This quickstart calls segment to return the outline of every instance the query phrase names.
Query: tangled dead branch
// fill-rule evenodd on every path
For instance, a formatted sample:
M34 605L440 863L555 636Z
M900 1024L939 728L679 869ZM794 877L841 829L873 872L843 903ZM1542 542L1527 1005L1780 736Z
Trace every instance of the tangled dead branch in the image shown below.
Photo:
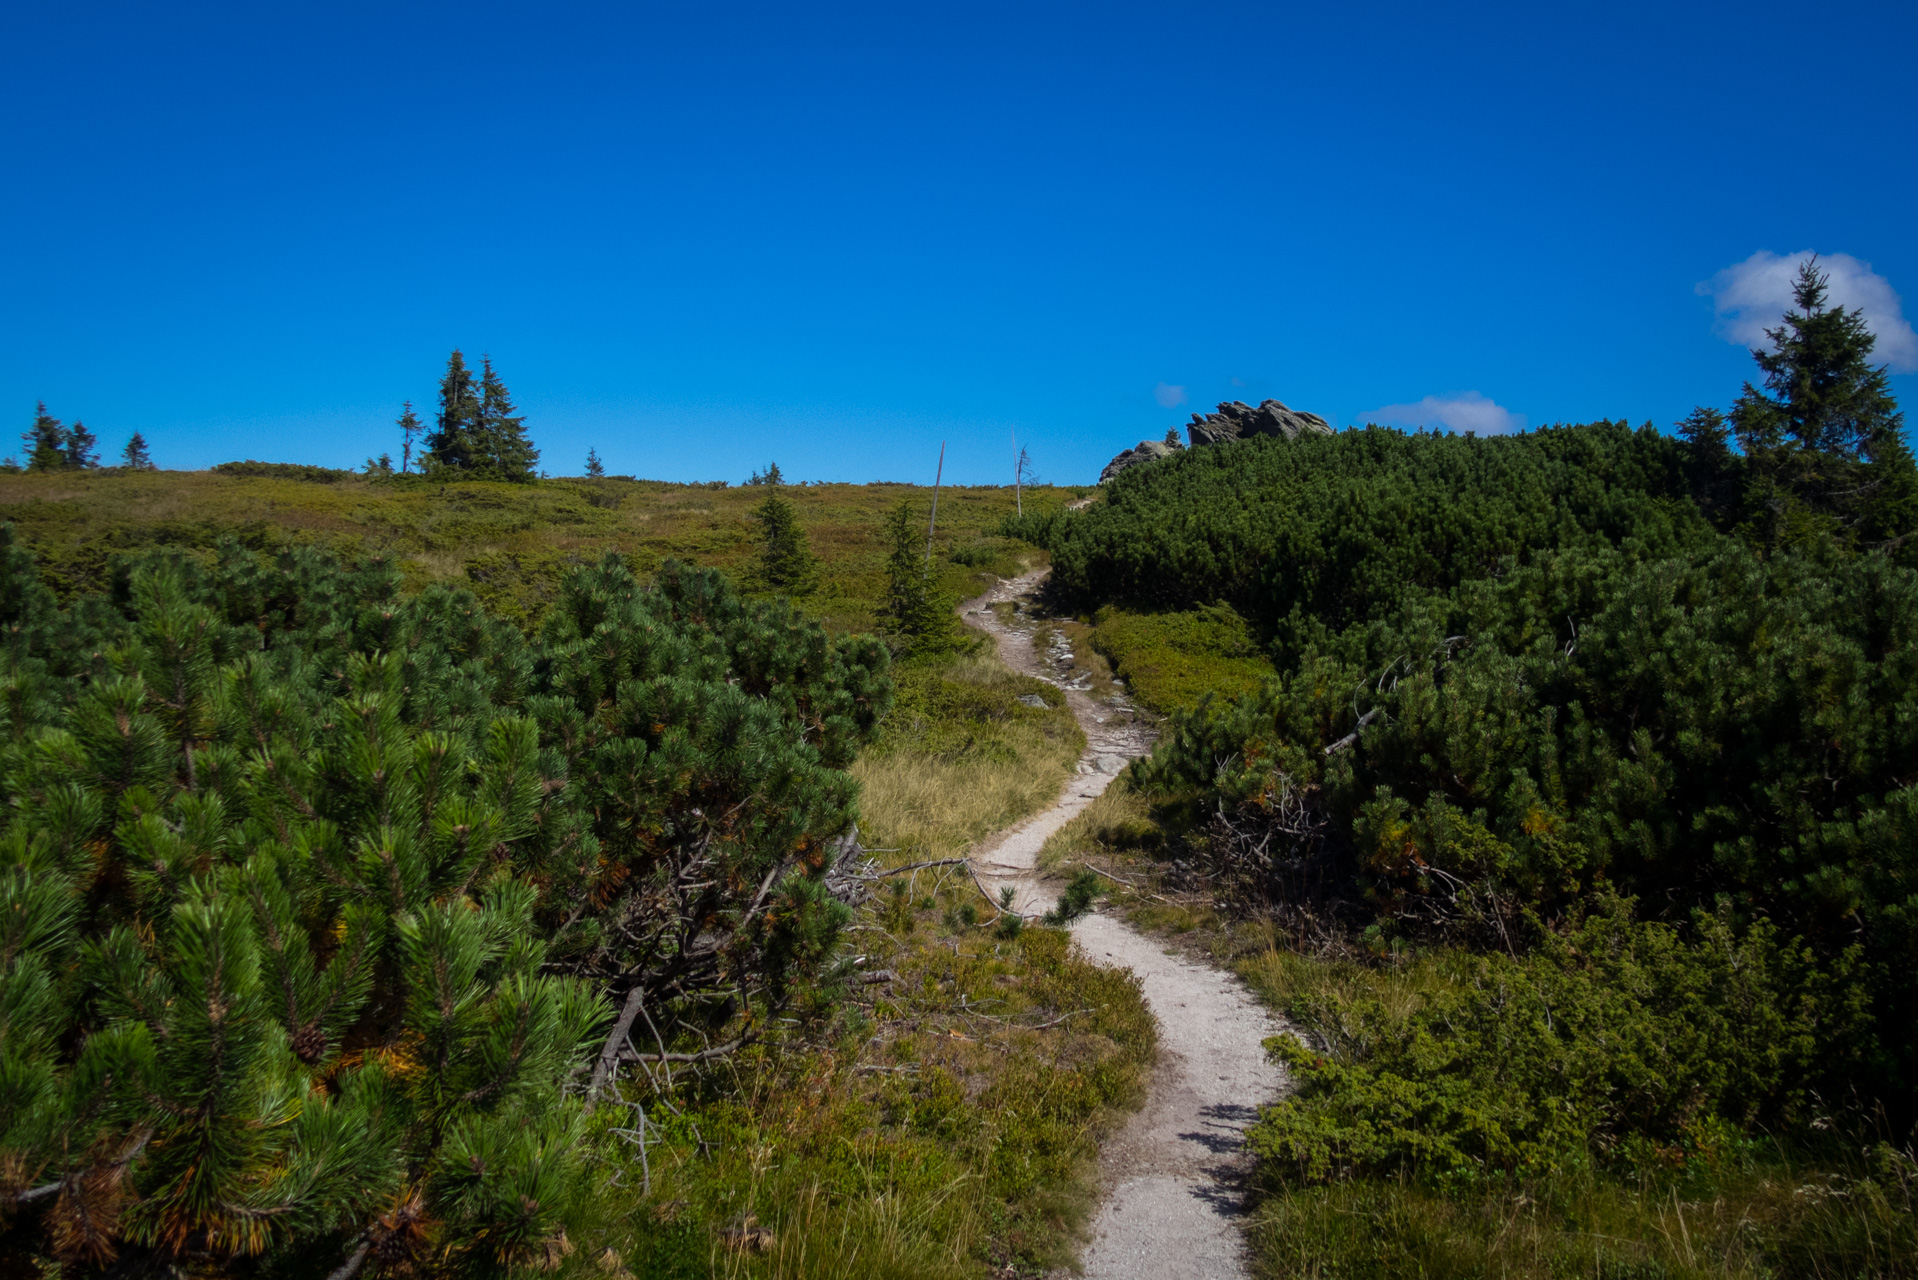
M1355 891L1350 851L1336 838L1315 786L1301 785L1287 773L1276 772L1257 796L1234 809L1219 808L1207 824L1184 841L1187 857L1174 861L1171 882L1178 888L1209 893L1216 898L1274 919L1302 948L1316 950L1334 948L1364 910Z

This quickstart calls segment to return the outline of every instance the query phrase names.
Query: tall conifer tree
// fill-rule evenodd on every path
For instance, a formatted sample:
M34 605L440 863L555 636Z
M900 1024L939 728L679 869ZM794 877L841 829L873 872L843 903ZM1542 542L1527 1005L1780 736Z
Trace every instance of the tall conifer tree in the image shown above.
M1887 367L1869 362L1876 342L1859 309L1827 306L1827 278L1813 257L1802 264L1794 287L1794 308L1780 326L1766 331L1773 348L1753 352L1764 377L1763 392L1747 382L1728 418L1747 460L1749 529L1767 543L1795 540L1807 529L1837 528L1871 543L1902 543L1918 530L1918 472L1902 436L1903 417L1889 388Z
M48 413L43 401L37 404L35 420L31 428L22 438L26 448L28 469L38 471L62 469L67 463L65 448L67 430L62 422Z
M1802 264L1794 288L1795 311L1787 313L1781 326L1766 331L1774 348L1753 352L1769 395L1747 383L1730 416L1746 451L1785 445L1856 461L1869 461L1873 448L1896 433L1903 420L1890 390L1885 366L1872 367L1868 359L1876 343L1859 310L1827 307L1827 276L1817 269L1815 256Z
M456 349L450 355L439 393L439 407L434 431L426 437L425 461L432 465L465 470L475 467L475 439L480 423L480 401L471 373L460 351Z
M70 468L89 469L98 467L97 448L97 438L77 420L66 433L63 448L66 464Z
M489 356L483 356L474 465L505 479L521 481L533 478L539 454L526 433L523 415L519 414L506 386L493 367Z

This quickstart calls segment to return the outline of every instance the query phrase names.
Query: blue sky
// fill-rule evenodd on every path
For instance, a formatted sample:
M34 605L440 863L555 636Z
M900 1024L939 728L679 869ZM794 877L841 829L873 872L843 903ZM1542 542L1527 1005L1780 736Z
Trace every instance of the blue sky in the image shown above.
M493 354L554 474L577 473L589 445L619 474L736 481L771 458L792 478L928 481L942 439L950 482L1007 479L1014 428L1046 480L1089 482L1110 455L1224 399L1276 397L1345 425L1375 415L1528 425L1616 416L1668 424L1698 402L1726 405L1752 370L1744 347L1781 254L1848 254L1846 276L1879 310L1889 351L1918 300L1918 6L1907 4L1514 6L1058 5L102 5L80 2L0 11L0 410L24 431L38 399L118 447L137 428L164 467L199 467L238 456L348 466L397 443L390 425L405 398L426 406L449 349ZM1893 378L1912 404L1918 373Z

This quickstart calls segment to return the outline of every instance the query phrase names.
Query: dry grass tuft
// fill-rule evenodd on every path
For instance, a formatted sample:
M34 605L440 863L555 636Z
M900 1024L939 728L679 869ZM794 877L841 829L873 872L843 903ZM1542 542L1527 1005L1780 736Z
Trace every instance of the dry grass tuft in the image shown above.
M909 665L898 668L899 696L881 745L861 758L851 771L861 784L864 839L870 846L899 849L895 862L962 856L976 842L1045 807L1059 794L1084 746L1084 738L1055 688L1008 670L988 652L979 652L940 666ZM1035 695L1047 701L1043 709L1024 705L1017 699Z

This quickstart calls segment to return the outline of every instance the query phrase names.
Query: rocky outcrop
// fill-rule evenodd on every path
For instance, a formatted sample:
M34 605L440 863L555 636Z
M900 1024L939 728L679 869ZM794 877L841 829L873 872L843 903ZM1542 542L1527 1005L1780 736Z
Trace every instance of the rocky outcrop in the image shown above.
M1122 452L1113 458L1101 473L1099 484L1105 484L1130 467L1179 452L1179 446L1158 441L1141 441L1137 447Z
M1194 414L1188 430L1193 445L1206 445L1259 436L1278 436L1291 441L1305 434L1331 434L1331 428L1324 419L1312 413L1292 410L1276 399L1267 399L1255 408L1242 402L1233 401L1220 404L1217 412L1207 415Z

